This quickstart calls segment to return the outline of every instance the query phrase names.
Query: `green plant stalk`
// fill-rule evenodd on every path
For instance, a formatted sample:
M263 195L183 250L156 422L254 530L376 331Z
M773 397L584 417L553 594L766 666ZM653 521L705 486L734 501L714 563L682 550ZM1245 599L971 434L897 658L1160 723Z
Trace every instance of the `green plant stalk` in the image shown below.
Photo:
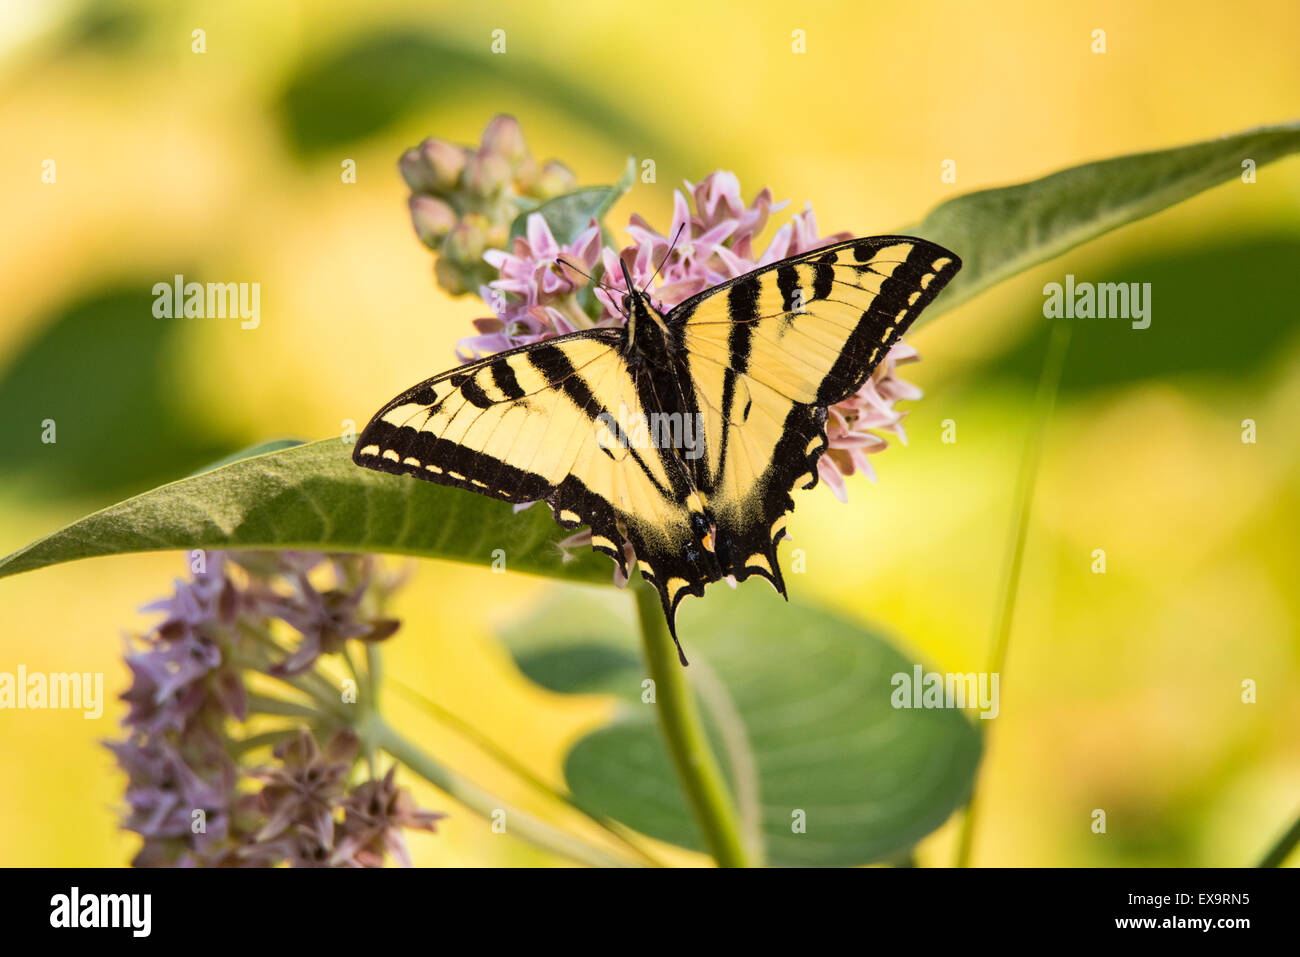
M690 677L705 715L718 733L721 753L730 777L741 830L752 866L764 866L766 862L765 839L762 828L762 808L756 761L744 722L725 685L704 659L696 655L691 666Z
M365 726L358 729L363 737L423 778L482 817L490 819L499 812L504 813L508 833L542 849L582 864L599 867L628 867L628 862L612 855L520 810L511 807L478 785L436 761L399 734L376 713L371 711L365 718Z
M664 863L650 854L628 835L629 829L613 819L591 811L578 802L571 793L555 789L532 772L511 754L468 722L414 689L395 679L389 679L395 689L427 712L433 719L471 742L536 791L571 808L594 823L636 855L648 866L663 867Z
M376 643L370 642L365 645L367 665L366 672L370 707L374 710L379 710L379 694L383 679L382 653Z
M369 680L369 663L366 673L359 669L346 642L340 652L358 690L357 705L362 716L361 721L365 720L364 716L369 712L377 710L374 698L371 693L372 686ZM362 737L362 751L370 777L377 778L375 744L368 738Z
M260 694L249 694L247 698L248 711L260 714L300 718L311 720L320 719L321 711L318 707Z
M1004 670L1021 574L1038 470L1048 425L1054 409L1073 327L1070 322L1058 319L1054 321L1035 400L1035 413L1020 465L1015 494L1015 509L1010 538L1011 543L1002 604L997 621L995 637L987 673L1001 675ZM955 865L959 867L969 867L979 806L978 797L979 774L978 770L960 833Z
M306 700L312 702L315 707L298 702L301 707L306 708L308 712L329 717L335 724L348 724L352 717L335 698L326 693L327 685L323 689L317 682L305 680L309 677L321 677L313 671L303 675L294 677L282 675L271 676L277 681L303 695ZM263 656L253 656L246 653L231 656L231 662L241 667L269 674L268 670L271 666L270 658ZM288 712L274 711L266 713L287 714ZM267 696L269 701L284 701Z
M1261 868L1269 868L1280 867L1300 842L1300 815L1288 829L1269 850L1257 866Z
M718 763L711 749L683 667L680 663L656 593L647 584L635 589L638 617L650 676L654 682L656 706L667 744L682 785L716 863L723 867L750 867L753 861L745 843L738 813Z
M374 708L364 708L359 715L342 708L334 699L327 680L317 672L313 671L297 678L278 677L315 700L320 710L260 695L249 698L262 713L321 718L358 731L369 760L371 777L375 775L373 756L376 749L381 749L485 819L500 809L506 812L508 825L516 836L540 848L581 863L597 866L628 866L625 862L522 812L511 808L486 790L439 764L388 726ZM239 746L241 751L269 743L286 732L274 731L248 739ZM318 678L323 687L314 689L304 678ZM377 653L369 656L373 667L380 659Z
M291 740L299 734L298 728L285 728L283 729L264 732L232 742L229 751L232 758L238 758L250 751L263 747L272 747L286 741Z
M276 676L315 701L321 709L318 713L307 707L264 696L254 696L258 709L266 713L325 717L354 728L359 732L370 766L371 777L375 775L373 756L375 749L381 749L425 779L484 818L491 818L495 811L506 811L507 825L516 836L540 848L578 862L595 866L627 866L627 862L507 805L489 792L440 764L403 738L384 721L375 707L382 670L382 655L374 645L367 644L366 688L372 691L359 716L339 706L329 680L315 670L295 678ZM246 624L246 631L262 644L283 652L268 631ZM245 749L268 743L285 732L275 730L242 743Z
M318 703L322 709L341 723L348 724L351 719L351 712L342 704L339 690L318 670L313 669L296 676L272 674L269 655L272 651L281 660L288 657L289 652L280 645L267 629L247 621L241 621L238 626L244 633L254 639L268 654L254 661L247 655L240 656L240 661L245 665L266 673L277 680L294 688Z

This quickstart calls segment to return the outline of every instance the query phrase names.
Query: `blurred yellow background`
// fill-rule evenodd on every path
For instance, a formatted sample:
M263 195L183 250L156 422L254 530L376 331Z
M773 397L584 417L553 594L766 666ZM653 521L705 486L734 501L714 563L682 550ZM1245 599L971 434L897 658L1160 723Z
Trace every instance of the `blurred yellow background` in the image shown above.
M657 183L636 185L608 220L618 230L633 211L666 226L673 188L718 168L735 170L747 197L767 184L796 210L811 201L824 232L889 233L956 193L1021 181L1088 160L1210 138L1300 114L1300 4L1271 0L1240 8L1209 2L837 4L551 4L158 2L0 4L0 240L0 384L22 363L29 386L1 397L7 465L0 472L0 553L233 448L278 436L334 436L404 387L452 364L452 346L485 306L439 292L408 220L397 155L427 135L473 143L493 113L517 114L536 156L566 161L584 183L612 182L627 155L656 159ZM982 772L983 816L973 859L979 865L1234 865L1254 862L1300 808L1300 627L1296 542L1300 540L1300 349L1294 331L1300 239L1300 159L1291 158L1066 254L935 321L912 338L925 360L904 373L927 391L907 421L910 442L874 458L880 483L853 478L847 507L821 488L801 496L790 526L797 542L819 542L814 563L790 591L879 625L939 671L982 671L998 601L1014 485L1040 356L1041 286L1064 276L1155 282L1153 324L1174 351L1152 360L1133 333L1077 349L1049 435L997 719ZM556 785L567 745L610 714L607 701L547 695L520 678L491 632L561 585L427 561L394 609L408 624L387 652L389 671L479 727ZM0 865L124 865L138 842L116 828L124 780L103 746L125 711L114 698L98 722L62 711L0 712ZM179 554L155 554L84 561L0 581L0 670L105 671L108 696L126 688L121 636L152 621L137 610L185 569ZM150 287L173 276L261 282L261 325L179 320L148 351L113 353L120 313L94 311L129 294L147 306ZM95 384L84 402L109 405L89 457L53 475L41 465L42 384L59 381L52 329L74 314L70 348ZM423 804L451 812L439 835L411 838L418 864L473 865L556 863L417 784ZM391 695L400 728L451 764L543 817L582 826L520 787L482 755ZM922 865L952 861L956 819L920 845ZM1108 809L1108 834L1090 832L1092 808ZM78 443L76 418L58 422L60 442ZM1258 682L1258 703L1241 704L1242 680ZM151 389L116 413L113 394ZM1091 574L1094 548L1107 551L1107 574ZM1240 441L1245 418L1258 422L1258 443ZM1091 53L1092 30L1106 30L1107 53ZM939 441L944 419L957 422L957 443ZM791 53L792 30L805 30L807 53ZM506 54L488 52L496 29L506 31ZM956 161L956 184L940 180L943 160ZM44 160L56 160L57 182L41 182ZM206 53L191 52L193 30L205 30ZM339 176L346 159L357 163L354 185Z

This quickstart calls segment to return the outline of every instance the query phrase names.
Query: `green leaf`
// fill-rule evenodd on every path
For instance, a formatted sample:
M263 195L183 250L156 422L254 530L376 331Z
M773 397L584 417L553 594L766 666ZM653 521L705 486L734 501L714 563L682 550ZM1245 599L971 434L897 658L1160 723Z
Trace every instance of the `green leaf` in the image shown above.
M510 238L526 235L528 217L534 212L542 214L557 242L563 245L574 242L589 226L593 218L603 227L604 217L612 207L630 188L635 176L635 160L630 156L624 173L615 185L584 187L546 201L535 209L522 212L511 223Z
M0 480L19 479L39 487L43 495L93 496L102 502L146 488L188 472L239 446L213 433L215 429L176 397L175 364L192 320L155 318L151 288L158 277L122 276L109 285L86 292L42 318L35 333L7 361L0 378ZM55 422L56 441L48 444L42 441L45 419Z
M755 584L736 590L712 589L707 600L684 608L681 628L692 663L687 671L743 817L748 793L752 814L759 816L769 864L851 866L894 859L947 819L968 798L981 751L980 736L970 721L954 710L894 709L892 675L912 675L914 664L872 631L822 611L786 602ZM612 817L650 836L696 850L704 849L664 744L653 705L642 703L644 672L630 616L587 597L571 597L508 632L505 641L524 673L560 693L610 692L626 701L616 722L581 739L566 758L565 771L569 788L583 808ZM806 834L791 829L797 810L805 813Z
M295 65L271 110L291 151L310 160L336 155L341 148L375 136L418 117L432 129L462 120L467 103L510 103L525 106L530 98L562 112L564 122L582 124L615 142L634 143L664 163L683 164L682 138L663 135L654 127L643 122L644 111L628 110L626 100L616 100L605 87L576 81L524 53L493 55L477 34L458 35L444 28L436 34L416 29L386 27L359 37L350 36Z
M1252 159L1257 167L1300 150L1300 122L1258 129L1182 147L1119 157L1070 168L1031 182L959 196L933 209L920 224L903 231L927 238L956 252L964 260L962 270L918 320L921 324L1010 277L1104 233L1153 214L1241 174L1243 160Z
M491 565L496 550L502 550L506 569L578 581L611 582L613 563L589 549L580 549L571 562L565 562L557 543L566 535L543 505L515 514L509 504L467 492L362 469L351 462L351 446L336 438L243 458L160 487L92 514L0 560L0 577L75 559L122 553L197 548L283 549L288 548L384 552Z
M534 682L556 692L570 694L597 693L612 694L633 703L640 700L644 669L636 640L630 637L631 619L626 613L626 594L614 595L611 603L581 598L579 607L567 593L543 607L534 615L503 630L502 635L519 669Z
M268 441L233 453L196 470L192 475L197 475L223 467L234 462L264 454L298 446L304 444L302 440L292 439L277 439Z
M1176 384L1202 395L1217 388L1215 379L1238 389L1253 383L1262 390L1270 380L1269 371L1297 338L1296 303L1300 301L1300 238L1281 231L1253 235L1214 237L1201 248L1158 248L1092 266L1088 281L1125 283L1140 278L1160 301L1148 328L1134 333L1129 320L1078 321L1073 328L1068 365L1061 384L1062 397L1101 392L1109 394L1138 382L1153 380ZM1052 323L1042 321L1040 301L1023 308L1038 320L1019 323L1024 337L1007 344L1006 349L967 366L960 374L970 381L1007 380L1029 391L1038 381Z

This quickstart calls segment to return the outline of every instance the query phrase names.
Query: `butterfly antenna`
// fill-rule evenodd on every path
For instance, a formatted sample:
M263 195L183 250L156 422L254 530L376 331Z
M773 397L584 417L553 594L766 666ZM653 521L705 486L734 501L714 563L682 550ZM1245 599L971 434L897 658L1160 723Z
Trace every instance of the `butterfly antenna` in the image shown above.
M587 278L590 282L602 289L610 296L612 301L616 304L620 302L621 296L618 290L601 280L597 280L590 274L578 268L563 258L557 258L556 262Z
M590 274L580 269L568 261L562 258L557 258L555 262L570 269L609 292L616 292L612 288L608 286L602 281L597 280Z
M665 255L661 260L653 275L650 277L642 288L641 292L644 296L646 290L658 275L661 270L672 253L679 237L686 224L682 223L678 228Z

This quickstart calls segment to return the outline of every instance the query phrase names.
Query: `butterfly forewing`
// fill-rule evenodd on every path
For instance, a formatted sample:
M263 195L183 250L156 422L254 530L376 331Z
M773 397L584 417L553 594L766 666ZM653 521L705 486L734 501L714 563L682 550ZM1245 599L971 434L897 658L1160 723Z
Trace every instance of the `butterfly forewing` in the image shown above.
M961 266L956 256L935 244L909 237L878 237L841 243L759 269L685 301L669 314L685 353L704 423L707 454L695 467L696 480L718 526L718 557L724 572L742 580L754 573L766 578L784 593L776 552L796 486L811 487L817 481L817 461L826 449L826 407L846 399L861 387L900 336Z
M619 347L622 335L607 329L554 338L491 357L434 377L400 395L378 412L359 437L353 456L358 465L475 491L511 502L547 501L564 527L591 526L593 547L613 557L626 572L623 543L630 538L637 550L652 555L682 548L687 528L667 462L652 450L639 447L626 427L644 417L635 380Z
M913 320L955 274L961 264L953 254L932 243L905 237L881 237L848 241L759 269L686 300L669 314L669 319L682 327L684 345L692 358L692 375L699 375L705 361L748 375L795 401L829 406L855 392Z

